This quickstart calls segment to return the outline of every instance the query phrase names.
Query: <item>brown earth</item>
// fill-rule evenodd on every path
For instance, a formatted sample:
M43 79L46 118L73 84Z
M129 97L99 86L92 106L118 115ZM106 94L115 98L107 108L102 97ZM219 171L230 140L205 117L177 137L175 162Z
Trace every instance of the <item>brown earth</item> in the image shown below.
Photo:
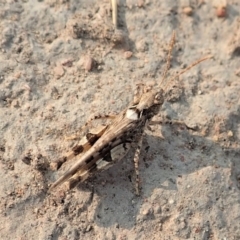
M140 0L119 1L119 33L115 34L111 19L111 10L108 1L70 1L38 0L27 1L2 0L0 4L0 148L0 239L110 239L202 239L227 240L240 239L240 105L240 1L208 1ZM165 65L168 46L173 30L176 30L177 40L172 56L170 76L202 57L211 54L213 58L200 64L169 84L167 98L157 119L179 120L185 122L191 129L175 124L156 125L146 132L140 165L142 193L140 197L135 197L132 152L124 160L85 183L68 192L59 191L54 195L46 195L47 187L62 174L49 169L48 164L64 155L77 142L65 140L67 136L75 134L87 120L96 115L117 113L131 101L136 83L159 83Z

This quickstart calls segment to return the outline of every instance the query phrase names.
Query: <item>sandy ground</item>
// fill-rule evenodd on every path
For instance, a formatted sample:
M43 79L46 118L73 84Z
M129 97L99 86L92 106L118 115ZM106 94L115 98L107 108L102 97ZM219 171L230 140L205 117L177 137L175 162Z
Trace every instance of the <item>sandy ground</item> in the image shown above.
M108 1L4 0L0 4L0 136L0 239L70 239L204 239L225 240L240 239L240 105L239 97L240 85L240 5L238 0L229 1L225 13L219 1L132 0L119 2L119 28L124 33L121 44L114 44L114 34ZM117 113L128 105L132 98L135 83L159 82L163 73L169 41L173 30L176 30L177 40L172 56L170 76L201 57L212 54L213 58L200 64L169 84L168 95L160 113L155 119L183 120L191 129L175 124L158 124L146 132L140 165L142 191L140 198L134 195L134 170L131 152L123 161L85 183L68 192L59 191L53 195L46 194L49 185L61 175L62 171L54 172L49 169L49 163L64 155L77 141L66 141L66 137L78 133L80 128L87 120L96 115ZM91 58L95 60L95 64L91 66ZM221 17L217 17L216 10Z

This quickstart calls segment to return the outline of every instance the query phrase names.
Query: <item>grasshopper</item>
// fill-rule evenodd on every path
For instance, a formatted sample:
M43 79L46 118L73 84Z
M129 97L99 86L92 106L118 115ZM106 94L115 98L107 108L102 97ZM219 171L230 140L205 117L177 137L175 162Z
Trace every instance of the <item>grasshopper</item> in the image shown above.
M164 86L160 87L161 84L155 88L146 87L139 84L133 100L128 107L118 114L112 122L112 123L106 126L96 134L89 133L86 135L87 141L85 144L75 146L71 154L63 159L60 164L82 153L82 155L69 170L64 173L58 180L51 185L50 190L55 188L66 181L67 188L70 189L75 186L78 182L82 182L88 178L92 173L98 170L102 170L107 168L124 156L132 148L136 148L134 158L136 177L136 194L139 195L139 175L138 164L143 137L143 135L145 128L150 122L153 117L158 114L164 101L166 93L164 90ZM175 41L175 33L173 33L168 52L167 62L161 83L165 80L168 71L170 67L171 52ZM208 56L198 60L174 76L172 80L178 77L189 69L210 57ZM112 152L116 152L118 154L113 157Z

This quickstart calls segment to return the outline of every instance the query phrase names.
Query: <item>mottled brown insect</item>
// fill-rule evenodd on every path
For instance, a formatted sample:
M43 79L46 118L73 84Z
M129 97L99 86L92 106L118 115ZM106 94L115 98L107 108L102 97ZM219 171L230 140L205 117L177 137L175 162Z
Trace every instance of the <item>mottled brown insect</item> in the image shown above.
M55 163L55 168L59 168L61 164L78 155L82 154L72 167L61 176L50 188L52 190L62 183L66 182L67 188L70 189L76 185L79 182L86 180L94 171L99 170L106 169L118 160L122 159L126 154L130 148L136 149L134 158L136 174L136 194L139 194L139 177L138 164L141 146L142 146L143 133L146 126L156 114L158 114L165 98L167 84L163 85L170 65L171 52L175 41L175 33L173 33L169 48L166 66L161 83L153 89L139 84L132 103L115 117L110 124L102 128L97 134L89 133L86 136L87 140L85 144L75 146L69 156L62 159ZM211 57L205 57L195 62L172 78L170 82L175 78L179 76L194 66Z

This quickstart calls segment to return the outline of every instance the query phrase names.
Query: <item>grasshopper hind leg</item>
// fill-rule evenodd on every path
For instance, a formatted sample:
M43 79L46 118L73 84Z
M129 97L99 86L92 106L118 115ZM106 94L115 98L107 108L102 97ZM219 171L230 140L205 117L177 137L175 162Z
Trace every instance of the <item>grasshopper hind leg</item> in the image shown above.
M136 177L135 182L135 192L138 197L140 194L140 186L139 169L139 162L140 156L143 140L143 134L142 134L139 139L137 145L133 160L134 161L134 165Z
M93 165L90 169L80 170L69 179L63 184L63 188L66 192L67 191L72 189L80 183L85 181L91 174L91 173L95 171L96 167L96 165Z

